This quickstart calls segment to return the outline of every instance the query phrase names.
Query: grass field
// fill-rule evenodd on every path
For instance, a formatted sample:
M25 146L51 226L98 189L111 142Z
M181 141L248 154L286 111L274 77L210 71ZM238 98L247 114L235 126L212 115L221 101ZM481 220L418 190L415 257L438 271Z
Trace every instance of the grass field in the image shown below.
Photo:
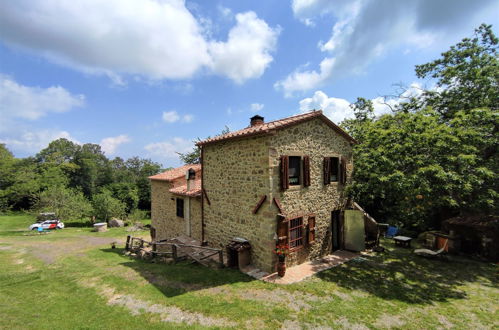
M445 328L466 329L474 328L493 329L499 327L499 294L497 265L456 257L447 261L429 260L413 256L410 249L397 248L388 241L383 242L387 249L386 253L358 258L299 283L283 286L256 281L232 269L214 270L186 263L168 265L143 262L121 255L122 249L110 249L111 241L123 242L127 232L122 228L112 229L105 233L94 233L88 228L68 228L45 235L39 235L25 230L34 219L27 215L0 216L0 329L70 329L197 328L333 328L344 329L384 328L429 329ZM147 237L148 232L134 232L135 236Z

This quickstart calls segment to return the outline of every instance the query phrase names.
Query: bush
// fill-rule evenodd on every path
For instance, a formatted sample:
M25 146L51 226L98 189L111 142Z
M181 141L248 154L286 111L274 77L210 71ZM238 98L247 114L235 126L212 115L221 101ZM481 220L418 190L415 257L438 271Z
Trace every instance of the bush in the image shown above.
M149 219L150 217L150 212L146 210L142 210L136 209L134 211L130 213L127 217L127 220L129 220L132 222L140 221L145 219Z

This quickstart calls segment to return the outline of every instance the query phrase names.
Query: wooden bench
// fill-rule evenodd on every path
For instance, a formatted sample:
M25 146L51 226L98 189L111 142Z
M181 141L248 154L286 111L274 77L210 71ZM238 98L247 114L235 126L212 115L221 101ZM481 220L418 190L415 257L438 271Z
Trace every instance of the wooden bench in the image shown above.
M395 244L398 245L406 247L410 247L411 246L411 242L412 238L411 237L401 236L396 236L394 237L393 237Z

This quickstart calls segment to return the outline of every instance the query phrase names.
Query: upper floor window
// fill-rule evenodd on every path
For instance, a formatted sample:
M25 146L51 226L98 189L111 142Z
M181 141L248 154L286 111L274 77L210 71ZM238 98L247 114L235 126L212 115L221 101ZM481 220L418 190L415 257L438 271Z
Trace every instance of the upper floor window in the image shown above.
M330 174L330 182L338 182L339 180L339 158L337 157L331 157L330 160L330 166L329 170Z
M308 156L285 156L281 156L280 169L280 181L281 189L284 190L288 189L290 185L295 186L300 186L302 183L304 187L310 186L310 160Z
M324 157L324 168L323 166L324 174L324 184L327 185L331 182L338 182L342 184L346 183L347 176L346 165L346 159L342 157Z
M184 200L181 198L176 198L176 213L177 217L179 217L183 218L184 216Z
M289 185L299 185L301 184L300 180L301 168L301 157L297 156L290 156L289 159L288 175Z

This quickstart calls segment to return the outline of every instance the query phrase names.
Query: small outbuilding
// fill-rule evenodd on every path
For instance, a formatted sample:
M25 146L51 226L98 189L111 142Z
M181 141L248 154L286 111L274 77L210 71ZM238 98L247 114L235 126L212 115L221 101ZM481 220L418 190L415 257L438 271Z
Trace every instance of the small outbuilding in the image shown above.
M478 255L489 260L495 261L499 261L499 216L487 215L483 216L477 215L469 216L456 217L448 219L443 222L443 228L453 236L456 236L460 238L460 252L468 254L473 254Z

